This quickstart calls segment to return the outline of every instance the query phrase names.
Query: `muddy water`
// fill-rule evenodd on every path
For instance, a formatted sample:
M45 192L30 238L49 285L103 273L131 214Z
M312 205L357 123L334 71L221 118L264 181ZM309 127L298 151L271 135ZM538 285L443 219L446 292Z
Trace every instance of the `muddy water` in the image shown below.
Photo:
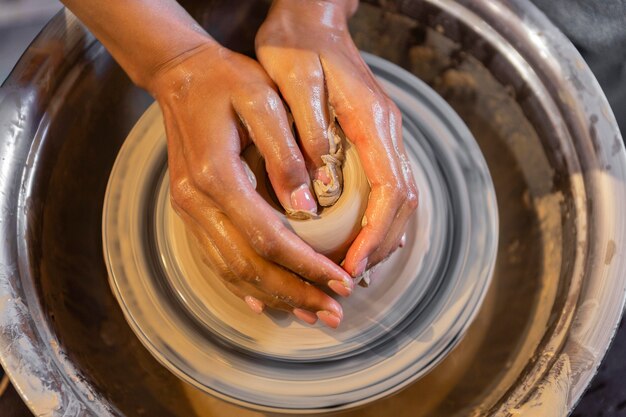
M443 95L467 123L482 149L494 179L500 216L500 246L493 284L477 319L460 345L430 374L397 395L345 416L441 416L483 414L511 385L531 357L549 320L561 267L561 194L553 192L553 175L536 133L529 125L510 88L499 84L479 62L466 55L440 31L421 28L413 20L383 13L364 4L351 26L359 47L401 65L422 78ZM243 415L231 406L204 395L167 372L142 346L128 327L110 291L101 253L100 220L104 190L118 147L149 102L146 96L136 91L100 48L95 48L91 62L75 70L77 84L47 130L44 145L47 151L37 170L42 200L31 201L35 213L40 206L42 217L31 234L41 241L41 253L32 253L34 267L38 269L40 296L59 340L53 341L60 355L69 357L79 370L78 378L85 378L125 416L184 416ZM241 44L252 45L251 39L239 39ZM81 118L76 120L76 108L82 109Z

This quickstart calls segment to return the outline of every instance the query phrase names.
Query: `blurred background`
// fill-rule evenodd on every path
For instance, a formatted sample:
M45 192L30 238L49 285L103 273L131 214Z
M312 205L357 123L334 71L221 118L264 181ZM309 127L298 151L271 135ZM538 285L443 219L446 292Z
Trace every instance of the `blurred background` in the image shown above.
M26 48L43 26L54 14L60 10L62 6L58 0L0 0L0 82L4 81L18 59Z
M63 7L57 0L0 0L0 84L4 81L23 52L50 18ZM626 375L626 332L621 325L616 338L595 379L572 416L577 417L626 417L626 385L622 382ZM585 33L566 23L559 25L559 21L563 22L568 18L551 9L550 3L542 0L536 0L539 6L551 16L555 22L573 41L595 72L613 107L623 131L626 126L626 92L625 77L618 77L615 71L611 75L607 75L606 67L596 54L602 55L602 50L587 47ZM0 417L30 417L30 413L24 405L0 368ZM626 74L626 56L618 54L620 73ZM572 1L573 7L582 3L576 1ZM626 11L622 21L626 27Z

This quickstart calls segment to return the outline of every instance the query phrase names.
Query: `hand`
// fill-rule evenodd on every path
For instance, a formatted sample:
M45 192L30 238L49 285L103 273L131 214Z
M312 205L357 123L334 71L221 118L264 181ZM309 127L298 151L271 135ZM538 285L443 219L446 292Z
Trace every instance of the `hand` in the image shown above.
M351 246L346 256L344 267L352 276L359 276L368 268L383 260L399 246L408 220L418 205L418 194L402 141L401 114L395 105L386 95L361 57L348 32L347 16L355 11L357 2L352 0L276 0L256 37L256 52L260 63L278 86L293 114L306 163L314 179L326 182L330 180L323 156L329 153L329 127L336 118L346 135L356 147L371 187L369 202L365 213L364 226Z
M149 86L163 110L168 143L168 158L173 206L202 245L208 261L232 292L246 301L253 310L259 313L267 306L292 312L301 319L312 324L319 318L330 327L337 327L342 317L342 310L339 304L321 290L301 278L327 287L344 296L349 295L353 287L352 279L343 269L308 246L287 228L272 209L253 188L240 157L241 152L252 140L267 162L269 177L278 198L286 210L314 213L317 207L310 190L310 182L301 153L292 135L285 110L272 82L257 62L208 41L160 67Z

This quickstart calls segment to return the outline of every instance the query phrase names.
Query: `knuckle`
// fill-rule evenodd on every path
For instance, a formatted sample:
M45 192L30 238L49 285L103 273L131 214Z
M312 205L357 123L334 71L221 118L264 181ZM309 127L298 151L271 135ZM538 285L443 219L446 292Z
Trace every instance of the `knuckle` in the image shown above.
M280 246L275 240L271 239L266 239L260 247L261 255L265 258L270 260L274 260L278 258L279 254Z
M199 190L206 194L211 194L215 189L216 184L221 184L223 178L221 177L220 170L216 169L211 163L205 163L198 168L193 171L192 175L193 183L197 186Z
M367 112L372 114L376 114L383 110L383 106L380 105L380 101L373 95L369 95L362 98L360 102L360 107Z
M411 212L415 211L418 208L419 204L419 200L416 194L414 193L409 193L409 195L406 202L407 207L409 208Z
M284 305L278 298L271 295L267 295L265 299L263 301L266 306L273 309L280 310L284 309Z
M300 171L304 169L304 162L302 157L293 151L289 150L283 155L281 155L281 161L277 168L280 174L288 179L295 177Z
M279 110L282 105L282 101L276 92L268 86L265 85L253 87L246 93L242 104L247 111L250 112L268 114L274 114Z
M182 209L183 210L187 210L193 202L194 196L193 186L190 183L187 178L183 178L172 182L170 185L170 198L173 205Z
M202 261L214 271L224 282L232 284L238 282L239 278L235 270L228 265L220 259L213 256L209 256L204 250L201 255Z
M377 247L381 245L385 236L387 231L383 225L378 222L370 222L364 227L369 233L369 240L370 246L365 252L366 254L370 254L375 251Z
M324 75L321 67L312 65L308 66L304 65L296 65L287 72L287 78L290 85L295 87L299 87L303 85L308 86L316 86L322 84L324 81Z
M270 260L274 260L278 257L280 250L280 245L277 240L257 230L252 236L251 243L256 252L262 257Z
M267 306L271 308L276 310L280 310L290 312L292 308L291 307L290 305L282 301L279 296L269 295L268 294L266 302L264 299L264 301Z
M225 282L230 284L234 284L238 282L239 280L238 276L230 269L229 268L224 266L225 265L220 265L216 267L215 265L210 265L213 266L216 270L216 272L221 279Z
M419 194L416 188L410 188L407 192L407 196L405 204L406 204L408 208L412 211L414 211L418 208L419 204Z
M386 197L392 204L397 206L401 204L406 200L407 194L406 190L403 184L399 181L393 181L395 182L390 182L384 185L384 194Z
M370 90L367 94L365 94L362 101L363 105L375 112L374 114L381 112L387 113L388 111L387 99L381 92Z
M390 97L386 96L385 96L384 100L390 113L393 113L394 115L398 115L401 113L400 112L397 106L393 100Z
M402 118L402 114L397 106L391 99L387 97L386 100L387 104L390 114L396 123L401 123Z
M303 306L316 309L323 309L324 303L325 294L317 287L309 282L305 281L305 285L303 291L300 292L300 305Z
M302 142L303 148L303 152L305 153L314 160L328 153L330 148L329 129L325 127L316 121L311 122L313 123L304 123L310 125L303 129L298 131L300 141Z
M264 102L271 99L273 95L272 96L273 91L265 86L259 86L257 85L250 90L247 94L247 99L250 104L253 105Z
M306 307L311 299L309 290L307 289L312 286L306 285L303 289L300 285L295 285L294 286L295 282L289 282L288 288L283 291L275 293L274 296L283 303L293 307ZM301 279L293 274L292 279L299 280Z
M277 295L277 298L284 303L294 307L302 307L305 303L304 297L296 292L292 292L294 293L285 294L281 294Z
M254 270L249 260L245 259L238 259L230 264L229 266L224 266L225 275L224 279L231 279L229 282L234 283L240 281L252 281L255 275Z

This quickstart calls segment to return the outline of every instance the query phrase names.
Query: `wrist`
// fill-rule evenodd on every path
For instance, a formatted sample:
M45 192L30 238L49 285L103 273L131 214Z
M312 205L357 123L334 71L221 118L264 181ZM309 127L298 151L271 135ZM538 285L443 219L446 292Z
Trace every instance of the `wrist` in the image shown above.
M183 61L188 57L200 50L220 46L205 32L186 32L181 31L175 35L168 37L164 42L161 38L149 43L148 48L139 55L145 57L145 59L138 59L137 55L124 60L128 62L128 68L125 68L135 84L147 90L152 93L151 86L159 75L179 62Z
M178 96L182 96L193 80L201 71L201 75L207 75L212 72L225 62L230 51L211 39L211 40L186 51L180 53L169 60L163 63L151 73L144 88L154 97L159 100L172 94Z
M358 6L358 0L274 0L271 13L284 13L291 14L296 20L305 18L308 21L319 22L320 24L334 28L343 28L347 27L347 19L353 15Z
M165 92L179 88L184 79L189 77L193 72L192 67L196 65L195 58L202 53L203 64L206 68L210 68L213 64L213 57L218 58L224 48L212 38L207 38L195 44L192 44L185 48L170 54L168 58L143 73L141 80L137 84L148 91L153 97L157 98Z

